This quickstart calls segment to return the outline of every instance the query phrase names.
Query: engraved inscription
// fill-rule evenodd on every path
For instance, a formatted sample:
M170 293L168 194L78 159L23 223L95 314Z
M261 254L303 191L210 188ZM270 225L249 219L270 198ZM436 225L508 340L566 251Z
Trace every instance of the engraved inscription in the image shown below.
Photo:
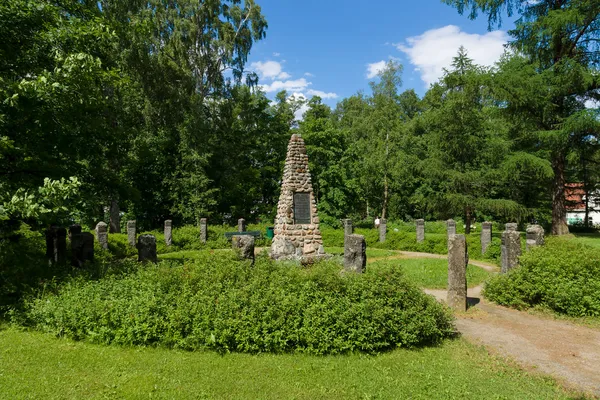
M294 224L311 224L311 214L310 193L294 193Z

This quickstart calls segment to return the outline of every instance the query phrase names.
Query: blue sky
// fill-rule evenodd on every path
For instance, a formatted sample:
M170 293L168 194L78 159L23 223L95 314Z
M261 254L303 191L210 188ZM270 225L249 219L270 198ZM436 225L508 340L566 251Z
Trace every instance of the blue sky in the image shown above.
M259 74L260 82L270 98L284 88L290 93L310 97L314 94L321 95L326 103L333 106L340 100L362 90L369 91L368 82L375 79L374 75L384 62L392 58L398 59L404 66L402 90L413 88L422 96L430 84L439 78L442 68L447 66L461 44L466 47L471 57L479 64L490 65L502 54L502 45L509 39L506 31L514 27L513 20L506 17L500 30L489 32L485 15L473 22L439 0L412 0L383 2L354 0L257 0L269 24L266 39L254 44L247 66Z

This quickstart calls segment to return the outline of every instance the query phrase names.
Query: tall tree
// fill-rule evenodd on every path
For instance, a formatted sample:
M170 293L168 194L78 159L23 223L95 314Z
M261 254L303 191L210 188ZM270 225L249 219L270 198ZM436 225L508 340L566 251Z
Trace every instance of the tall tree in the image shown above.
M513 39L509 45L520 54L513 60L506 61L502 66L506 73L503 77L501 96L505 102L507 111L518 117L534 122L530 132L534 136L533 145L547 149L553 172L552 197L552 233L559 235L568 233L565 204L566 162L568 153L589 134L596 134L598 120L586 110L584 102L588 99L599 97L600 79L596 70L600 60L600 2L593 0L541 0L537 1L521 0L442 0L457 8L460 14L468 11L470 18L476 18L479 12L487 14L490 28L500 24L503 13L520 15L515 28L509 32Z

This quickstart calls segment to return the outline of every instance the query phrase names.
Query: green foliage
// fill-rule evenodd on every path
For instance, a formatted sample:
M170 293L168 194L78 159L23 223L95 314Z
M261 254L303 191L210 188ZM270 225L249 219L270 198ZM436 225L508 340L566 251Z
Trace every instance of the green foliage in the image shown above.
M110 277L93 282L75 279L58 288L54 294L48 291L38 298L32 298L26 301L24 319L36 328L58 335L95 342L131 345L160 345L191 350L205 348L221 351L250 352L302 352L314 354L332 354L358 351L374 353L398 347L413 347L437 342L453 333L451 318L448 310L406 280L400 272L389 268L380 268L363 276L340 274L340 266L332 262L318 264L306 270L259 257L253 268L246 262L237 261L232 252L227 255L213 256L206 254L198 260L177 267L162 263L158 266L147 265L126 276Z
M558 313L574 317L591 316L600 317L600 251L572 240L551 238L547 240L546 245L523 255L520 259L520 267L504 275L500 275L494 278L486 285L484 294L489 299L499 304L521 309L539 306L550 309Z
M79 191L81 183L76 177L72 177L68 180L52 180L48 178L44 178L44 185L38 188L37 193L31 193L23 188L19 188L12 196L8 195L3 203L0 204L0 220L14 219L17 220L36 220L47 223L65 223L71 220L73 216L77 214L80 208L82 202ZM3 197L0 192L0 203Z

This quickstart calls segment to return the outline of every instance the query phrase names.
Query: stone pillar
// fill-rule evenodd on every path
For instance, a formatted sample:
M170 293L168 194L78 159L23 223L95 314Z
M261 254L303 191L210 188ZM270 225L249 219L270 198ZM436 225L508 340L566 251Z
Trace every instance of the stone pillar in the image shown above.
M147 261L155 263L157 262L156 237L150 234L143 234L138 237L137 245L138 253L138 261L141 262L147 262Z
M447 302L450 307L456 311L464 312L467 308L467 290L466 269L468 262L468 257L466 239L464 235L459 235L453 234L448 237L448 285Z
M80 263L78 257L77 257L80 251L82 240L81 234L82 230L81 226L77 224L70 226L68 232L68 237L71 244L71 265L75 267L79 267Z
M361 273L365 272L367 259L366 254L366 242L363 235L350 234L345 237L344 256L344 266L345 270L351 272Z
M387 228L387 221L386 219L382 219L380 220L379 233L379 242L385 242L386 238Z
M344 219L343 222L344 230L344 234L345 236L352 235L353 233L353 223L352 219Z
M526 250L529 251L534 247L542 246L545 243L544 238L544 234L545 232L542 226L538 225L529 225L526 231Z
M55 251L55 241L57 233L57 228L55 225L51 225L45 232L46 252L46 256L50 265L54 263Z
M64 228L57 228L56 233L54 251L54 261L57 263L62 264L66 261L67 247L66 241L67 237L67 230Z
M502 234L501 257L501 272L505 273L518 266L518 260L521 253L520 233L516 230L518 225L515 223L508 223L505 225L506 229Z
M137 242L136 236L137 234L136 221L134 220L129 220L131 221L127 221L127 234L129 246L130 245L135 247Z
M425 239L425 223L424 219L417 219L416 222L416 232L417 242L419 243L423 243Z
M165 242L167 246L171 246L172 244L172 220L165 220L164 225L164 236Z
M207 218L202 218L200 221L200 239L201 243L206 243L207 241Z
M246 223L245 219L241 218L239 219L238 220L238 232L246 232Z
M108 249L108 227L106 223L102 221L96 225L96 236L98 241L100 245L103 249Z
M452 219L450 219L446 221L447 227L447 236L449 237L452 235L456 234L456 222Z
M275 259L294 259L299 252L305 258L310 258L319 255L323 245L316 200L313 191L306 146L300 134L293 134L289 141L282 179L280 194L274 226L274 236L271 246L271 257Z
M117 200L112 200L111 202L110 209L109 232L112 233L121 233L120 224L120 212L119 205Z
M247 235L239 236L235 234L232 238L232 247L236 252L241 259L246 259L251 260L254 264L255 255L254 257L255 244L255 240L253 236Z
M71 243L72 261L72 265L75 267L82 267L86 261L93 261L94 257L94 235L88 232L81 233L81 227L78 225L74 225L69 229Z
M492 239L492 223L490 222L482 222L482 227L480 239L481 243L481 253L484 255Z

